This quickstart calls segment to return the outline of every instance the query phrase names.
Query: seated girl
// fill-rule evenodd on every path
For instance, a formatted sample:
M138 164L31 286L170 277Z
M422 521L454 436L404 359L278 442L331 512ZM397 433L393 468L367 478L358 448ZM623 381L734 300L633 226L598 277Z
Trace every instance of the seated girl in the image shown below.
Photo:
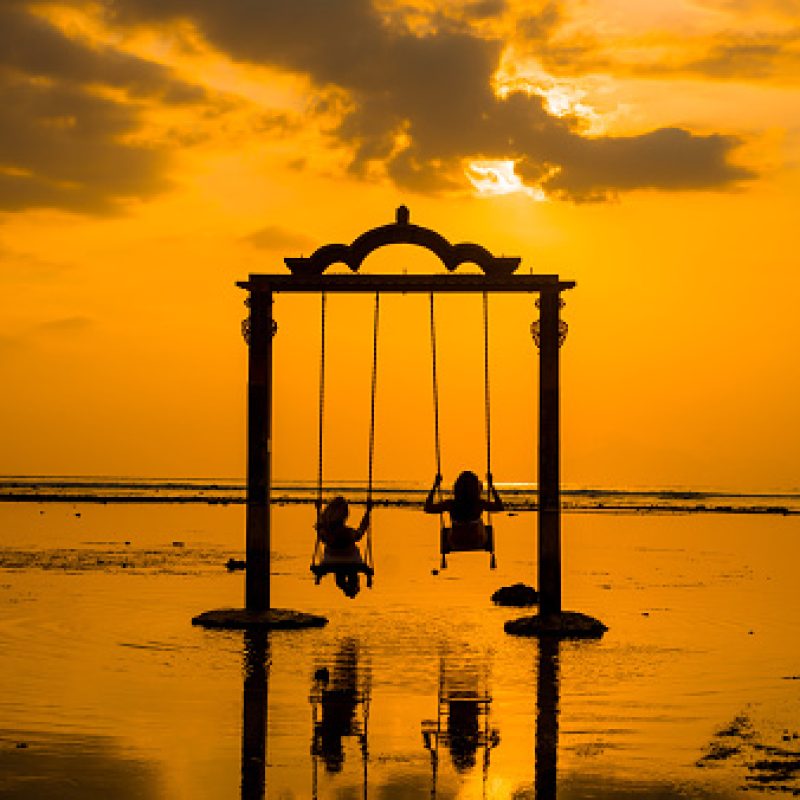
M463 471L456 480L453 486L453 497L436 502L435 493L441 484L442 476L438 474L425 502L424 511L430 514L448 512L451 520L451 528L449 534L449 545L453 550L481 549L486 545L487 535L482 520L483 511L502 511L505 507L489 476L489 500L483 497L483 484L476 474L470 471Z
M328 504L322 512L316 525L318 537L324 545L324 550L321 565L332 569L335 575L336 585L351 599L357 595L360 589L359 572L365 565L356 543L363 537L369 525L370 507L368 506L357 529L352 528L346 524L349 513L349 505L344 497L336 496Z

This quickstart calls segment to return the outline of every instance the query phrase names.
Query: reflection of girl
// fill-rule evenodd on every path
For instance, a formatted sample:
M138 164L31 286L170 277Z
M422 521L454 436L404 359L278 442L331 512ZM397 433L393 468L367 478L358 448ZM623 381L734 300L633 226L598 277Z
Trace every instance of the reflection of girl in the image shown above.
M486 532L481 519L483 511L503 511L504 505L492 481L492 475L488 474L490 499L483 498L483 484L476 474L470 471L462 471L453 485L453 497L440 501L435 501L435 494L442 481L442 476L438 474L425 502L424 511L430 514L448 512L451 519L450 545L455 548L473 548L482 547L486 541Z
M454 765L459 772L464 772L475 766L476 760L476 752L479 745L480 732L479 723L479 706L478 701L473 699L451 698L449 702L448 727L450 753Z
M360 591L359 570L364 564L361 554L356 544L363 536L369 526L370 509L369 504L357 529L352 528L346 524L349 513L349 505L343 496L335 496L322 512L316 525L319 539L325 546L321 564L333 567L337 586L352 600Z
M357 734L355 714L358 704L357 680L358 676L358 651L354 640L343 640L337 653L332 677L327 668L320 669L315 677L321 689L321 720L315 726L312 753L323 757L327 771L331 773L341 772L344 762L343 738Z

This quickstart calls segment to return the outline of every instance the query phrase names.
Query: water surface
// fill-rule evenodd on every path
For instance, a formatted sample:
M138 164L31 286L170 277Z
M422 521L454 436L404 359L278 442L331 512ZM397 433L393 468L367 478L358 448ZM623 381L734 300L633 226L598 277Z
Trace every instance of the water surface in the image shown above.
M312 544L312 508L291 504L274 509L273 604L327 615L326 629L256 636L194 629L189 619L201 610L242 604L243 576L223 569L228 557L243 557L243 508L239 505L28 503L0 505L0 796L15 798L319 798L733 797L800 792L800 600L796 586L798 519L791 515L740 515L569 513L564 516L564 590L566 607L595 615L610 627L602 641L545 646L504 635L502 623L520 612L493 607L488 598L495 587L535 576L535 514L498 515L498 570L489 571L487 554L455 555L437 576L436 520L406 509L378 508L375 513L376 585L350 602L328 581L315 588L308 567Z

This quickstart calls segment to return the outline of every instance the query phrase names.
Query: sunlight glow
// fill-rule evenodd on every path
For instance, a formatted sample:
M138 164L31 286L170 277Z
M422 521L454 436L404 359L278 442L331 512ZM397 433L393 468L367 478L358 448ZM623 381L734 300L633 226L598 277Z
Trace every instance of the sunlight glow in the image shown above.
M516 193L523 193L537 201L544 201L548 198L540 187L530 187L525 185L522 180L515 172L515 162L511 160L482 160L470 162L465 172L467 177L479 195L484 196L502 195Z
M587 88L555 78L546 72L538 62L518 58L510 47L493 77L493 86L496 95L503 100L516 91L543 98L545 111L552 116L560 118L570 118L576 122L584 135L598 135L607 131L609 118L607 114L599 112L585 101L588 94ZM596 94L599 87L589 82Z

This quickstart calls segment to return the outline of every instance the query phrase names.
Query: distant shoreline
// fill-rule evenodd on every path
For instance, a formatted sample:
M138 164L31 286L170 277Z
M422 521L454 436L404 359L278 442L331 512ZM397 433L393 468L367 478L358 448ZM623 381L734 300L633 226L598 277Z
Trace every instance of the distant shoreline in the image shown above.
M0 503L83 504L165 504L246 505L245 487L240 483L157 481L28 480L14 478L0 481ZM719 514L793 516L800 515L800 494L754 494L750 495L716 492L695 492L672 490L645 490L565 489L562 493L562 511L570 513L653 514ZM378 507L419 508L427 491L420 487L379 487L373 493L373 504ZM501 487L508 512L529 513L538 509L535 487ZM280 486L273 489L272 505L310 505L316 501L316 490L309 486ZM365 502L365 486L337 485L324 488L326 497L339 493L346 494L356 506Z

